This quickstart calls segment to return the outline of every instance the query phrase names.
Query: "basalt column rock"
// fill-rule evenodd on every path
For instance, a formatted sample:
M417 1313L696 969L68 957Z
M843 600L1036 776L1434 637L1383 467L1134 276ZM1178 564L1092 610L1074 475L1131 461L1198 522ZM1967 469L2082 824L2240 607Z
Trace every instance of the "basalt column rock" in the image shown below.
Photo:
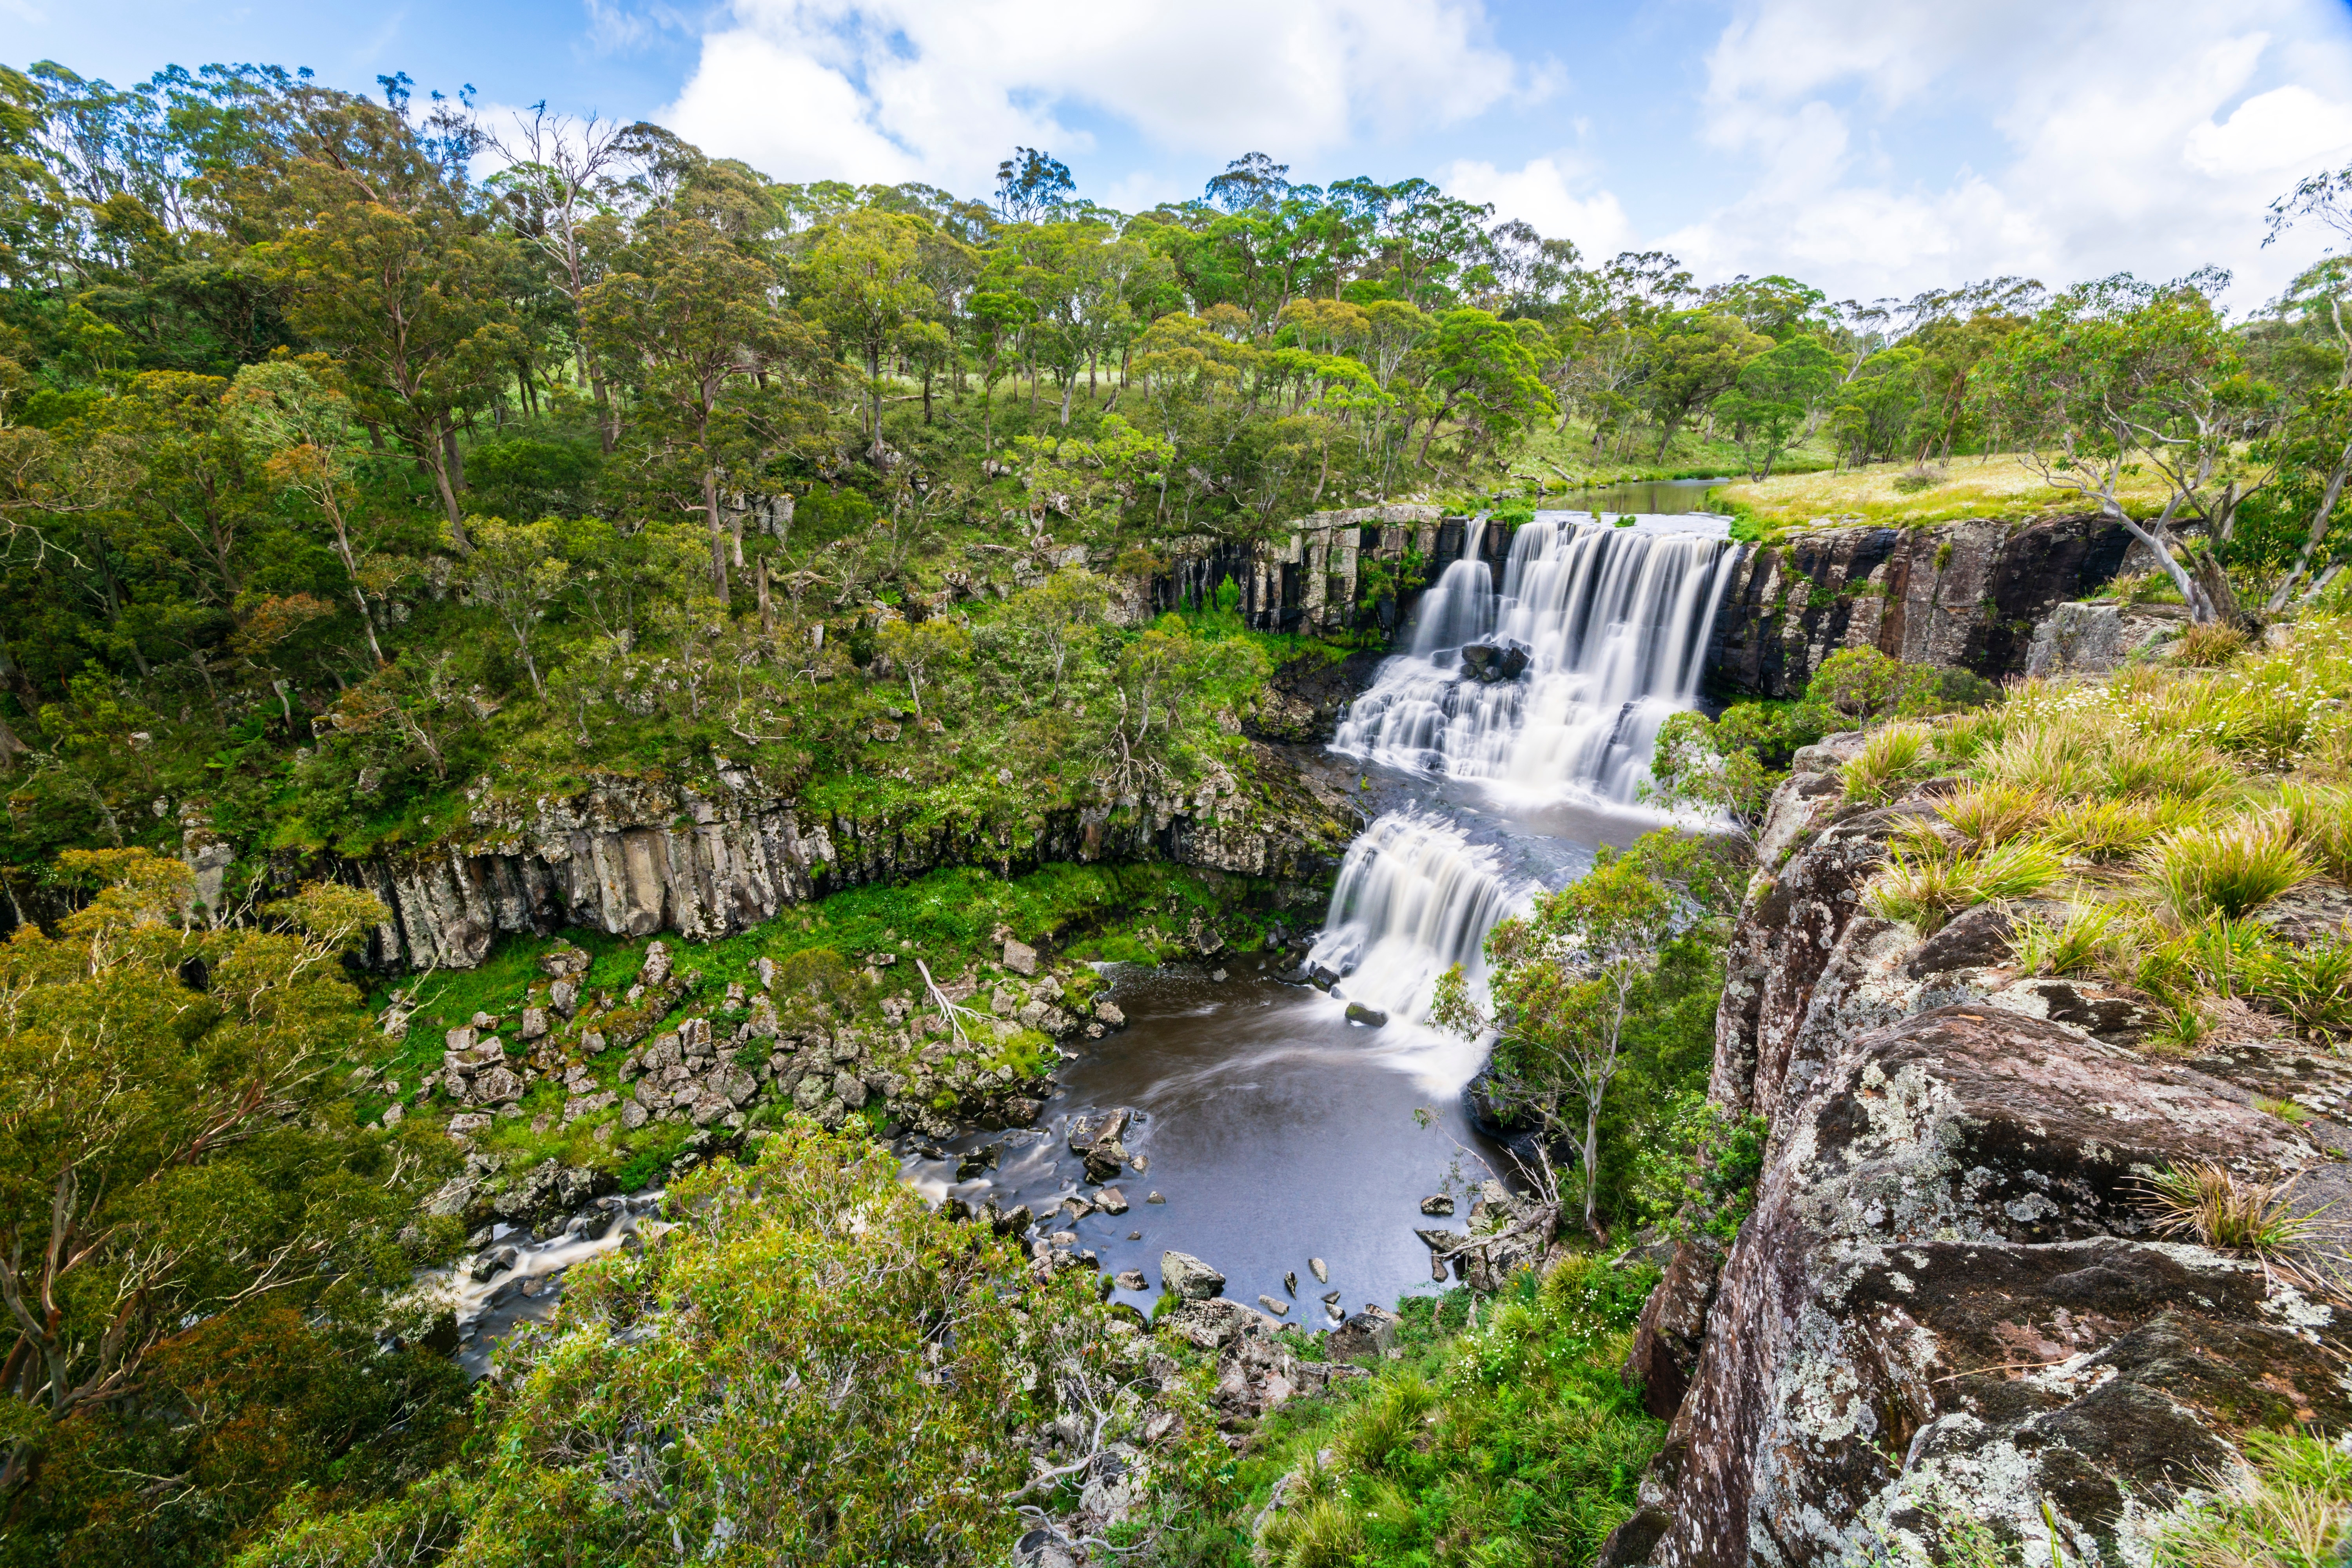
M369 960L376 968L478 966L499 934L582 926L634 937L668 931L698 942L735 933L796 904L844 888L907 878L944 867L980 864L1009 876L1053 861L1160 860L1285 882L1320 883L1336 866L1359 822L1355 806L1268 748L1258 748L1249 778L1208 784L1195 792L1039 813L1016 820L951 819L917 823L812 813L738 769L721 768L715 794L630 779L604 779L576 795L516 801L478 786L467 822L440 844L410 856L325 868L382 897L392 917L370 940ZM271 874L289 886L319 874L320 868L288 862Z

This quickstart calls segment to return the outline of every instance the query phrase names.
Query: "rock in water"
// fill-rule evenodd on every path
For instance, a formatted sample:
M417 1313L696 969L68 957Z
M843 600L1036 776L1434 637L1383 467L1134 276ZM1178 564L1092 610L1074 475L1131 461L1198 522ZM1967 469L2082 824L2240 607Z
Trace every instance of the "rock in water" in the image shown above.
M1164 1205L1166 1201L1163 1195L1156 1191L1151 1191L1145 1201L1149 1205Z
M1420 1212L1425 1215L1439 1216L1452 1216L1455 1211L1454 1200L1449 1195L1441 1194L1424 1197L1420 1204Z
M1328 1278L1327 1266L1324 1260L1319 1258L1309 1258L1309 1269L1318 1283L1328 1283Z
M1263 1308L1267 1311L1277 1317L1286 1317L1289 1309L1289 1303L1271 1297L1270 1295L1261 1294L1258 1299Z
M1115 1215L1123 1215L1129 1211L1129 1204L1118 1188L1106 1186L1097 1194L1094 1201L1096 1205L1104 1212Z
M1286 1271L1284 1279L1286 1291L1293 1297L1297 1296L1297 1283L1296 1271Z
M1347 1005L1345 1016L1349 1022L1371 1027L1381 1027L1388 1022L1388 1014L1359 1003L1352 1002Z
M1147 1277L1140 1270L1129 1269L1116 1276L1116 1282L1119 1289L1131 1291L1142 1291L1148 1288Z
M1203 1300L1219 1296L1226 1286L1225 1277L1200 1259L1188 1254L1171 1250L1163 1253L1161 1263L1161 1282L1164 1289L1184 1300Z

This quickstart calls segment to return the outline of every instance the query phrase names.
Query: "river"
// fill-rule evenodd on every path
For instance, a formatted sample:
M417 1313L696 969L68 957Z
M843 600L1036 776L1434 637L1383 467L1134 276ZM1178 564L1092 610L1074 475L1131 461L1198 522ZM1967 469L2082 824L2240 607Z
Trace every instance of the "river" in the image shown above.
M910 1157L908 1175L932 1196L1026 1205L1094 1253L1106 1274L1139 1270L1146 1286L1118 1296L1147 1310L1159 1292L1161 1251L1192 1253L1227 1275L1228 1297L1291 1301L1290 1321L1324 1328L1328 1289L1349 1313L1432 1282L1427 1250L1413 1235L1422 1198L1509 1173L1507 1156L1478 1135L1462 1103L1485 1048L1422 1023L1435 977L1456 962L1476 975L1484 936L1496 921L1589 868L1597 845L1625 845L1661 819L1640 802L1653 739L1667 715L1696 705L1708 631L1737 553L1719 517L1666 509L1627 516L1546 512L1514 535L1501 582L1478 556L1478 529L1424 595L1399 653L1384 662L1340 724L1328 761L1362 787L1379 814L1348 853L1309 960L1343 974L1330 994L1277 979L1286 963L1255 956L1159 967L1113 966L1108 977L1130 1026L1089 1045L1058 1074L1059 1091L1035 1129L968 1134L942 1160ZM1068 1122L1120 1106L1139 1114L1123 1142L1145 1166L1116 1183L1129 1208L1073 1217L1068 1200L1094 1197L1066 1142ZM1524 658L1513 679L1484 681L1465 672L1465 644ZM1351 1000L1389 1016L1377 1028L1347 1019ZM959 1180L972 1151L993 1151L993 1167ZM1324 1260L1329 1285L1313 1279L1309 1258Z

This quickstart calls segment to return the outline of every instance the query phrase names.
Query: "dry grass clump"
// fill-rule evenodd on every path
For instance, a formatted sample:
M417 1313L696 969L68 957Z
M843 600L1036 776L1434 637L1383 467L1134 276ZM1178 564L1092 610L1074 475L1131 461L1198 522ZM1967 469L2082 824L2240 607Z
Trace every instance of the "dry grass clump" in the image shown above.
M2195 741L2173 736L2140 736L2121 743L2112 743L2102 760L2100 784L2105 795L2142 799L2210 800L2224 796L2238 787L2242 775L2226 756Z
M2142 1201L2158 1235L2193 1239L2206 1247L2263 1254L2274 1253L2315 1238L2323 1208L2296 1214L2291 1197L2294 1177L2268 1183L2242 1178L2217 1162L2192 1162L2142 1179Z
M2070 718L2012 728L2001 742L1980 754L1974 770L1979 778L2030 792L2054 803L2090 795L2098 786L2105 737L2095 725Z

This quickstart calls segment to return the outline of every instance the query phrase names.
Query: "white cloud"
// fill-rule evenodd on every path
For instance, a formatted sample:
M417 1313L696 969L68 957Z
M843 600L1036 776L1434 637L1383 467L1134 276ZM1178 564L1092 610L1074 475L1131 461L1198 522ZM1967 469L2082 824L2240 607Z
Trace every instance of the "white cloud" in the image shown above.
M1361 134L1391 134L1461 121L1515 94L1545 91L1552 74L1529 77L1488 42L1478 0L1306 0L1273 6L1257 0L1197 0L1183 8L1084 0L733 0L733 26L705 37L699 67L663 120L711 152L744 158L780 178L921 179L974 195L990 187L995 164L1017 143L1045 146L1067 160L1091 144L1068 119L1084 110L1128 122L1160 149L1222 160L1252 149L1295 160L1347 146Z
M1708 59L1700 133L1706 144L1749 162L1754 176L1745 195L1664 238L1705 272L1795 270L1842 294L1898 293L1999 272L2032 272L2054 284L2120 268L2171 276L2216 261L2239 272L2242 306L2275 290L2301 257L2290 245L2262 250L2263 207L2293 180L2352 148L2352 23L2325 0L2177 0L2158 18L2129 0L2054 6L2046 0L1988 0L1960 7L1937 0L1756 0L1721 33Z
M1437 183L1450 194L1475 203L1493 203L1497 220L1525 220L1548 237L1571 238L1588 258L1610 257L1624 247L1633 227L1616 195L1606 189L1580 197L1570 189L1575 163L1564 170L1559 160L1549 156L1534 158L1517 171L1503 171L1491 163L1458 160L1442 172Z

